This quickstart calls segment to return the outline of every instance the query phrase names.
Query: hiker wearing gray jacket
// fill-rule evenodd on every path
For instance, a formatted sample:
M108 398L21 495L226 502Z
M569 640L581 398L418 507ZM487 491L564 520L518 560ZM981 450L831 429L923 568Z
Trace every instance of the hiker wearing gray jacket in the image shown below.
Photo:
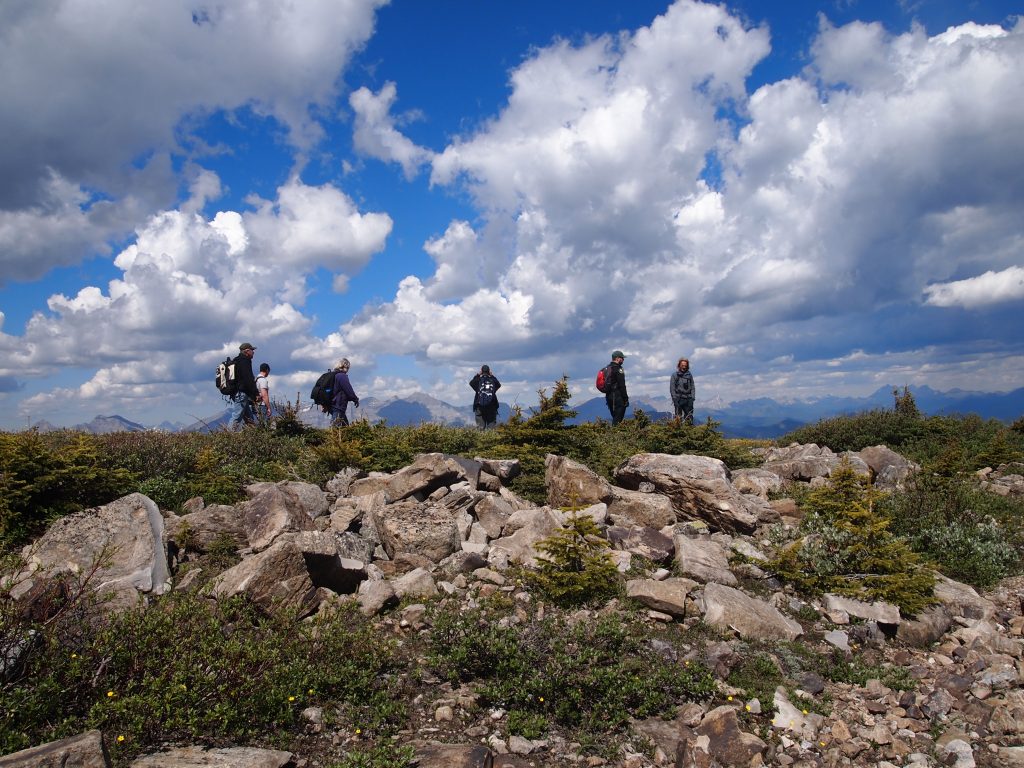
M677 365L677 369L670 378L670 394L674 407L676 419L682 418L688 426L693 424L693 411L695 395L695 385L692 375L689 370L689 362L687 358L679 358Z

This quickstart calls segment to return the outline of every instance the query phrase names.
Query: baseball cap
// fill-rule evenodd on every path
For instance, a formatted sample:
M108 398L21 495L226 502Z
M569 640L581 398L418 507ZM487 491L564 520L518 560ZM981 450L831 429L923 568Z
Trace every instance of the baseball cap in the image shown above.
M257 349L251 343L245 342L240 345L239 348L240 351L253 350Z

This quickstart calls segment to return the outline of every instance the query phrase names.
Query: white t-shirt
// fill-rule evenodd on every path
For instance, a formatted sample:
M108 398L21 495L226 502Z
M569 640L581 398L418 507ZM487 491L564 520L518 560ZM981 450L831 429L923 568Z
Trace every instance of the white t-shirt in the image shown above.
M264 375L256 377L256 384L261 396L261 400L264 392L266 392L269 397L269 377Z

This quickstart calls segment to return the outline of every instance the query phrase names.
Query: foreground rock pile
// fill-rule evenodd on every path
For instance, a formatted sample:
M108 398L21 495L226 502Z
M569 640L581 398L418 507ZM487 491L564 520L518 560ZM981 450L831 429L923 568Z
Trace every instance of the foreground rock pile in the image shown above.
M15 579L14 598L30 602L60 571L87 572L101 551L111 557L94 577L117 609L171 588L190 589L207 580L213 596L245 595L268 611L291 608L306 616L348 600L396 634L429 631L423 603L440 598L468 607L495 591L508 593L528 616L537 606L506 574L511 566L536 564L538 543L558 529L573 509L593 518L608 539L619 571L653 563L645 577L628 579L625 594L642 606L646 620L661 626L706 624L722 638L691 646L684 656L666 647L665 664L704 661L720 679L721 695L711 702L684 704L674 721L638 721L615 766L705 768L713 766L1024 766L1024 694L1021 683L1024 583L1010 580L985 598L967 586L940 577L934 606L911 619L887 604L868 604L832 595L812 603L801 601L758 566L771 554L771 527L799 524L799 509L789 498L771 500L792 483L822 484L844 459L881 488L897 488L917 467L882 445L843 456L811 444L762 451L763 467L731 472L716 458L654 454L635 455L615 470L613 485L569 458L551 455L546 462L547 505L530 504L505 487L520 470L516 462L426 454L392 474L340 473L323 488L300 482L250 485L247 501L234 506L207 505L194 498L179 516L159 510L139 493L88 513L61 520L25 553L26 569ZM416 748L420 766L595 766L607 763L554 733L539 742L509 735L503 712L482 709L473 691L436 682L436 696L414 704L413 728L404 736ZM821 655L867 653L882 668L901 670L911 689L891 689L875 678L862 686L836 683L807 671L796 690L777 689L768 702L724 682L752 646L782 655L785 643L799 640ZM190 747L137 759L134 766L311 766L303 755L249 748L212 750ZM110 764L96 732L0 759L0 766ZM182 567L198 554L227 542L242 554L240 563L216 575ZM1015 488L1015 467L1002 467L980 477L980 482ZM344 747L344 737L325 731L317 713L310 712L310 728Z

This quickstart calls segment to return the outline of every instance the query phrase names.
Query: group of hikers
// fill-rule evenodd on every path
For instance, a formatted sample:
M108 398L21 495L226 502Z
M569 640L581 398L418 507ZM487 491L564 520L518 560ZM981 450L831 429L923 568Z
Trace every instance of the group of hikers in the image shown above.
M228 396L232 404L229 426L234 430L255 422L258 417L271 418L272 410L269 389L270 365L265 363L260 364L258 376L253 374L252 363L256 347L247 342L240 345L238 356L233 360L236 389L233 395ZM611 353L611 362L599 371L596 387L604 393L612 424L619 424L624 418L629 402L623 366L625 355L620 349ZM348 426L347 410L350 403L358 408L360 400L355 393L348 375L351 365L347 358L341 358L330 372L333 377L327 375L329 399L324 400L322 407L331 416L332 426ZM499 406L496 392L502 385L487 365L483 365L468 383L474 391L473 410L478 429L489 429L496 425ZM684 357L678 360L676 369L670 377L669 387L675 418L692 426L695 395L695 386L688 359Z

